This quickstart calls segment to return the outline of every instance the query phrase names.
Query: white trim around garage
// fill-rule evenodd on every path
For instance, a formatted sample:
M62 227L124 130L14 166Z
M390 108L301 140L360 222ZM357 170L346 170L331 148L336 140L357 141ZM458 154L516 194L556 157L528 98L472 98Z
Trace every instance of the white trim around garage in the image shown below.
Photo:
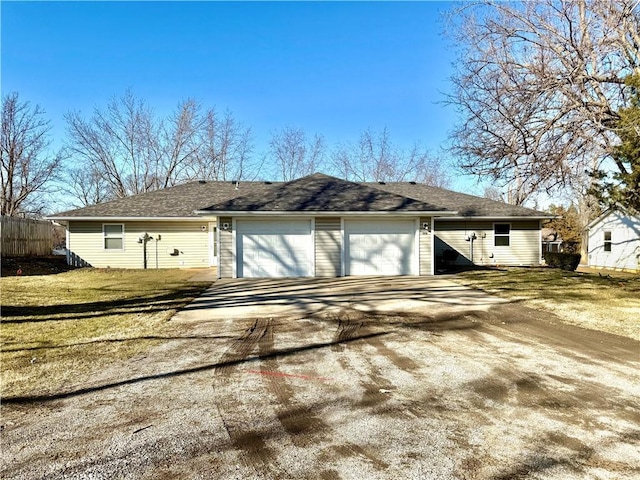
M235 217L232 220L232 260L233 274L233 278L238 278L237 264L238 260L237 243L237 238L236 233L237 223Z
M420 258L419 253L419 231L418 226L419 218L414 217L410 219L385 219L376 221L368 219L346 219L344 227L345 237L344 251L345 265L345 275L418 275Z
M315 275L314 234L314 218L282 218L277 220L273 219L238 219L235 224L236 277L252 277L256 278L267 277L311 277Z
M346 252L345 243L346 239L345 230L345 222L343 216L340 219L340 224L341 246L341 252L340 256L341 262L341 275L342 277L346 276Z

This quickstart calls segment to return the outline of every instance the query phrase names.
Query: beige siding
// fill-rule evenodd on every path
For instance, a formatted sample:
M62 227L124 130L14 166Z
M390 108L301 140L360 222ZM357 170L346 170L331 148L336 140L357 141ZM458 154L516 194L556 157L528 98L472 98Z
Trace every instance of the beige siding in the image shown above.
M419 225L419 274L422 276L432 274L432 249L431 245L432 235L432 217L421 217ZM428 231L422 228L422 227L425 222L429 224L430 227Z
M510 221L474 221L435 220L435 257L441 257L444 249L452 249L458 251L460 255L455 263L462 265L472 263L479 265L536 265L540 263L540 229L538 220ZM510 246L494 246L494 223L507 223L511 224ZM465 238L473 233L477 234L472 247L470 242Z
M218 225L218 229L220 233L219 252L220 269L219 274L220 278L234 278L234 262L235 260L233 240L233 225L231 217L220 217ZM221 227L226 222L230 227L226 230L222 229Z
M209 237L207 220L167 222L163 221L145 221L135 222L69 221L69 244L70 260L76 264L86 264L101 268L143 268L144 263L143 245L136 241L145 232L154 238L147 242L147 268L207 267L209 263ZM124 224L124 242L122 250L104 250L103 226L105 223Z
M320 277L336 277L341 275L341 260L342 244L341 223L340 218L334 217L317 217L315 220L315 276Z

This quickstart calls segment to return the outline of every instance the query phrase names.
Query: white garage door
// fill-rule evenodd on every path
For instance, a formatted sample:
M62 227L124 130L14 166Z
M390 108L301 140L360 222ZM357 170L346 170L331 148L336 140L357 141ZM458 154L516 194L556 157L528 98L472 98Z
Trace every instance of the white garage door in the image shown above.
M345 221L346 251L346 275L412 275L417 274L418 268L415 247L415 239L416 225L413 220L377 220L355 221Z
M311 220L273 220L267 221L245 220L237 220L236 226L237 256L238 261L237 270L237 277L291 277L312 276L313 243L311 233Z

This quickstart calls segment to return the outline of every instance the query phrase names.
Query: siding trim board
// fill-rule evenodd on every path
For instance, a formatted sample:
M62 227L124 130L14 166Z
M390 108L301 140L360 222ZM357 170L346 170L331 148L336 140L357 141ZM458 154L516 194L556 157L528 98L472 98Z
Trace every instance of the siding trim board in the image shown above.
M340 219L340 225L341 247L340 257L341 265L341 276L346 276L346 268L345 247L344 249L345 241L345 222L343 216Z

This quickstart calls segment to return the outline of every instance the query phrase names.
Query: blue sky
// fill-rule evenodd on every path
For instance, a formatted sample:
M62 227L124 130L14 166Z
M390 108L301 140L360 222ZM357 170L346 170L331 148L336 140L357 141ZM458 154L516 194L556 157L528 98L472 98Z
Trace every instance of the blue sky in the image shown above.
M196 98L206 106L232 110L235 117L253 129L256 153L266 151L270 133L287 125L303 128L308 134L321 133L330 145L340 141L355 141L362 130L388 128L394 141L405 146L417 141L438 155L454 122L454 111L438 103L449 88L454 53L440 34L442 27L439 13L450 7L445 2L329 2L325 3L215 2L2 2L2 92L18 91L22 99L42 106L53 123L56 142L64 136L64 113L74 109L88 115L95 106L104 107L108 100L131 88L135 95L145 99L158 114L166 114L185 98ZM452 187L459 189L471 181L459 179Z

